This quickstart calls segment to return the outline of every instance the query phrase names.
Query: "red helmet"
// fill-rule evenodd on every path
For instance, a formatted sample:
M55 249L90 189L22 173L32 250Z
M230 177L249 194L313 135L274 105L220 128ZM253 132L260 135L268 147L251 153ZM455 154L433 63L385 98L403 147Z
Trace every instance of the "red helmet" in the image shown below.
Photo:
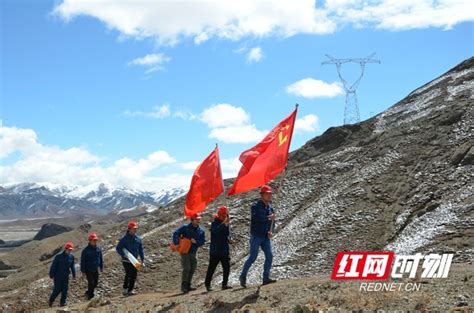
M98 237L96 233L91 233L90 235L89 233L88 239L89 241L98 240Z
M196 213L194 214L192 214L190 218L192 220L198 219L196 220L201 220L202 217L198 214Z
M272 189L269 185L265 185L261 187L260 192L261 193L272 193Z
M224 217L225 218L228 213L228 208L226 206L222 206L218 208L217 215L221 217Z
M64 245L64 249L67 250L73 250L74 246L73 242L69 241Z
M128 229L137 229L138 227L138 223L135 221L130 221L128 224Z

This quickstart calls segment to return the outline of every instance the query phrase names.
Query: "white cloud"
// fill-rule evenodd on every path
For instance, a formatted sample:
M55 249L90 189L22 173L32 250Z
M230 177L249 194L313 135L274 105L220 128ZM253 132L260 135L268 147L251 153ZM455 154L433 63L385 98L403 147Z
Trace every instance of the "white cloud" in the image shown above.
M325 34L332 33L346 25L394 30L400 30L433 27L448 29L459 23L474 20L471 0L348 0L327 0L323 2L312 0L297 0L293 1L281 0L269 1L263 0L219 1L171 1L167 0L143 1L138 5L132 1L104 0L100 1L80 0L63 0L55 6L53 13L68 21L78 16L91 16L101 21L109 28L119 31L121 36L137 38L155 38L159 44L175 44L184 38L191 38L197 45L212 38L237 40L247 37L261 37L270 36L289 37L298 34Z
M238 48L234 50L235 53L240 54L245 54L246 60L248 64L258 63L263 57L263 51L261 47L260 46L256 46L252 48L248 48L247 44L244 44Z
M326 0L325 9L334 21L339 24L350 23L358 27L372 27L396 31L403 30L436 27L450 29L455 25L462 22L471 21L474 19L474 8L471 0L466 0L420 0L416 1L404 0L384 0L380 1L346 0Z
M160 106L155 106L151 111L147 112L141 111L137 111L125 110L122 114L123 116L130 117L144 117L158 119L162 119L170 116L171 115L170 106L167 104Z
M197 120L207 125L210 130L208 136L221 142L228 143L238 143L245 144L259 142L268 132L268 130L259 130L251 121L250 114L241 107L226 103L219 103L206 108L199 114L195 114L189 111L179 110L172 112L169 105L165 105L161 107L157 106L151 112L135 111L126 111L121 114L125 116L136 117L165 118L168 117L180 118L186 120ZM317 116L310 114L296 121L298 132L306 132L318 130L318 123ZM195 167L195 163L192 162L188 163L180 163L181 169L189 169Z
M255 63L259 62L262 58L263 57L263 53L261 47L255 47L251 49L250 50L247 55L247 62L250 63Z
M343 89L339 82L327 83L323 81L311 78L306 78L293 83L286 87L286 92L294 95L307 98L328 97L335 97L343 94Z
M228 158L226 159L221 159L221 164L222 174L224 179L229 178L236 177L242 165L238 158Z
M221 104L217 104L205 109L200 115L200 120L206 124L211 130L209 136L210 137L226 143L248 143L260 141L265 136L266 132L258 130L255 125L250 123L250 115L241 107L237 107L226 103Z
M181 168L185 170L192 170L194 171L200 163L199 161L190 161L192 162L181 163Z
M238 158L225 158L227 159L222 159L220 160L221 164L221 167L223 178L228 178L235 177L240 169L242 164L241 163ZM186 170L193 171L194 173L194 171L200 163L200 161L190 161L192 162L181 163L181 167Z
M3 127L3 123L0 127L0 158L3 158L20 149L26 150L35 144L37 139L36 133L30 129L20 129L13 127Z
M142 2L138 5L131 1L104 0L100 1L80 0L64 0L55 7L53 13L67 21L82 15L94 17L106 24L108 28L117 30L123 35L140 39L150 37L156 38L159 44L176 44L182 38L192 38L197 45L214 37L234 40L238 40L246 36L260 37L272 35L277 35L285 37L301 33L325 34L333 32L336 24L327 18L325 11L316 9L314 0L285 1L287 0L268 1L244 0L238 1L174 1L162 0Z
M4 159L18 152L18 159L12 163L0 165L0 183L37 182L45 182L58 184L87 186L99 182L109 183L113 185L137 189L158 190L165 188L180 186L188 184L189 176L174 173L157 177L153 175L153 171L166 165L176 163L175 159L165 151L156 151L143 158L136 160L128 158L121 158L109 166L101 166L102 159L84 148L76 147L65 149L56 146L44 145L38 142L37 134L33 130L2 126L0 126L0 159Z
M197 115L188 110L180 109L173 113L173 117L180 118L184 120L195 120L199 117Z
M132 66L142 66L148 68L145 73L147 74L151 73L155 71L162 70L164 69L163 64L168 62L172 59L170 57L166 56L162 53L157 53L159 54L148 54L143 57L137 58L127 63L127 65Z
M267 132L258 130L255 125L240 125L238 126L232 126L216 128L211 129L209 136L210 137L226 143L250 143L257 142L264 138Z
M210 129L209 137L227 143L248 143L260 141L265 136L266 131L259 131L255 125L250 123L250 115L241 107L234 106L227 103L219 103L211 106L203 110L199 115L182 109L172 112L169 105L157 106L151 111L147 112L141 111L133 111L127 110L121 113L123 116L134 117L142 117L155 118L159 119L169 117L180 118L186 120L198 120L207 125Z
M119 114L126 117L142 117L158 119L162 119L170 117L179 118L185 120L195 120L200 118L200 116L195 114L189 110L184 109L172 110L169 104L159 105L155 106L149 111L143 111L139 110L135 111L128 109Z
M229 158L225 159L221 159L221 166L223 171L232 171L236 172L240 169L242 164L241 163L238 158Z
M236 126L246 124L249 122L250 118L249 114L241 107L236 107L230 104L224 103L214 105L204 110L200 115L200 119L210 127L212 128L221 127L232 126Z
M303 118L298 118L295 122L295 133L312 132L318 131L319 129L319 117L313 114L309 114L302 117Z
M114 162L114 166L118 169L122 170L126 173L134 173L131 175L142 175L155 169L163 165L173 163L175 162L175 159L170 156L166 151L157 151L152 153L145 158L137 161L127 158L123 158L118 160Z
M37 135L32 129L24 129L13 127L0 126L0 159L8 156L18 151L24 157L40 162L44 160L50 160L53 162L59 162L65 159L68 159L68 164L74 165L81 164L86 164L98 162L100 159L82 148L75 147L67 149L61 149L56 146L43 146L37 142Z

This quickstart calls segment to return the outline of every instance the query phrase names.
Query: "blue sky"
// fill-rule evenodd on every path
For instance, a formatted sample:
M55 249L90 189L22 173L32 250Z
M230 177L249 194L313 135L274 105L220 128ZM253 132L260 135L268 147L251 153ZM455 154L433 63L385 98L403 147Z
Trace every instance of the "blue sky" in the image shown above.
M131 1L105 2L105 7L95 6L92 1L1 1L1 88L0 183L34 181L85 185L102 180L135 188L164 188L179 184L187 185L195 165L219 143L226 177L235 174L239 166L237 159L240 152L255 144L266 132L292 111L295 103L300 103L298 131L293 137L292 150L330 127L342 125L344 100L334 66L320 66L326 52L336 57L364 57L375 51L382 64L369 64L358 92L362 120L381 112L401 99L414 89L439 75L473 54L473 19L468 1L452 5L443 1L421 1L417 4L401 1L396 9L390 1L370 1L365 5L343 1L318 2L303 0L299 2L276 1L274 7L262 1L244 1L242 7L225 8L222 4L189 2L167 6L160 1L145 1L140 8ZM343 68L349 78L357 76L358 65ZM297 83L310 77L307 85ZM293 85L293 94L288 88Z

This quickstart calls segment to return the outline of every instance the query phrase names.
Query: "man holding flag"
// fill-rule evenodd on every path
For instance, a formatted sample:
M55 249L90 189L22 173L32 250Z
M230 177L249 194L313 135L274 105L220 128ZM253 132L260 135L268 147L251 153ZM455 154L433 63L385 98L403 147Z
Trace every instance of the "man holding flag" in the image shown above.
M181 290L184 294L194 290L191 286L192 278L197 267L197 254L198 248L205 244L205 232L199 225L201 220L201 216L195 213L191 218L191 222L178 228L173 235L173 242L175 245L179 245L181 240L185 239L190 240L191 245L186 253L182 253L181 255L182 275Z
M270 204L272 195L272 188L265 184L260 190L261 198L258 202L254 203L251 208L251 223L250 230L251 234L250 241L250 254L244 265L239 279L242 287L246 288L246 279L248 271L257 258L260 249L261 247L265 255L263 278L263 285L273 283L276 281L270 278L270 271L272 264L273 256L272 252L271 239L273 235L273 229L275 217L275 214Z
M251 266L256 259L260 248L265 252L265 258L263 280L263 285L275 282L270 276L270 271L273 258L271 243L270 239L272 238L275 218L275 210L271 207L272 191L271 187L266 184L273 179L286 168L289 150L295 122L296 118L298 105L296 105L295 110L287 117L278 124L262 141L252 148L243 152L240 156L242 166L236 179L228 194L231 195L243 192L262 186L260 190L261 199L251 207L251 226L250 249L249 256L243 267L240 277L240 283L242 287L246 288L246 280L248 272Z
M197 251L205 242L205 234L203 229L199 226L201 218L200 213L205 210L207 204L217 198L224 190L219 157L219 151L217 145L208 157L206 157L196 169L192 178L190 189L186 196L186 200L184 208L184 215L191 219L191 223L182 226L175 231L173 235L173 243L181 253L182 275L181 289L184 294L195 289L191 287L191 281L197 266ZM184 248L185 244L188 247Z
M212 278L215 272L217 266L220 262L223 269L222 290L232 289L232 287L228 285L228 279L230 272L230 250L229 244L231 243L230 236L230 218L228 208L225 206L220 206L211 225L211 231L210 254L209 263L205 280L205 286L207 291L212 291L211 284Z

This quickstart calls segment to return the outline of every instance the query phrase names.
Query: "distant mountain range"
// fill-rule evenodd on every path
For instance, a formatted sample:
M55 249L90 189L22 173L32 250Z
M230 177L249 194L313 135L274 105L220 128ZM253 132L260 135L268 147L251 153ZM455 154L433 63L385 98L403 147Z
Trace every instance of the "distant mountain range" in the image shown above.
M122 212L142 206L146 207L148 212L165 205L185 194L186 190L182 188L174 188L157 192L151 191L141 191L99 183L84 187L80 186L70 186L42 183L20 183L0 186L0 218L39 217L80 215L89 214L106 214L112 212Z

